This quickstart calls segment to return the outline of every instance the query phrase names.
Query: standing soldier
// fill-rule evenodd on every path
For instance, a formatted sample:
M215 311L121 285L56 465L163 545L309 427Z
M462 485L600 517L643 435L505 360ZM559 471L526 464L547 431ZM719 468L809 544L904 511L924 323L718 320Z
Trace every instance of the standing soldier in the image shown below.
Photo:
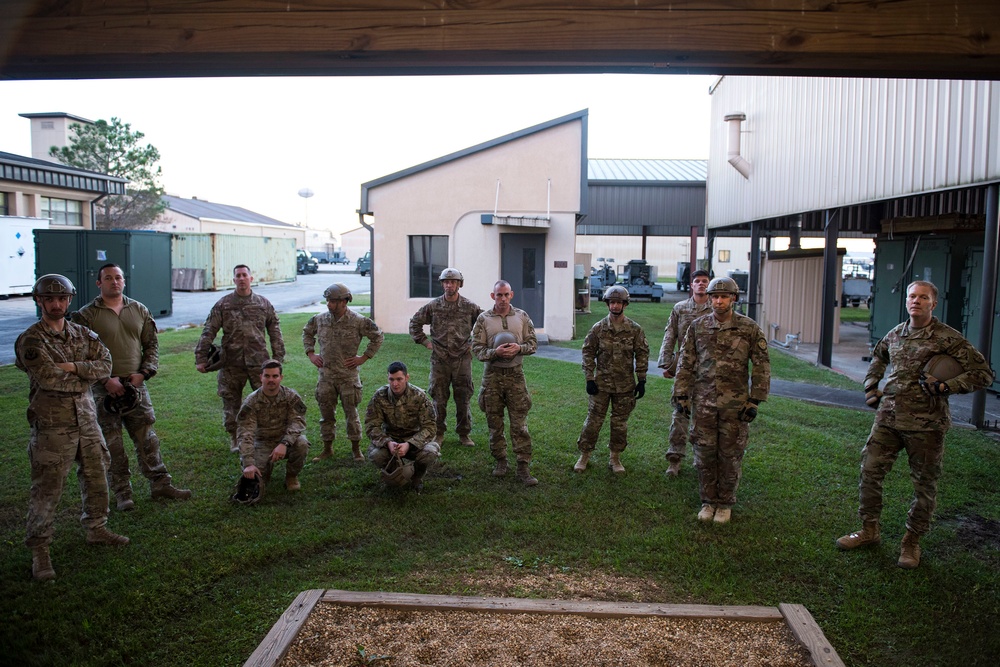
M921 554L919 539L929 532L931 519L936 505L937 484L942 470L945 435L951 423L948 394L976 392L992 383L994 375L982 354L957 331L938 320L933 314L938 302L938 290L931 282L915 281L907 287L906 307L910 318L894 328L875 346L865 381L866 403L877 410L872 429L862 453L859 515L863 523L862 530L841 537L835 542L842 551L880 543L880 516L883 505L883 481L901 451L906 450L914 489L914 496L909 510L897 566L908 569L918 567ZM955 375L945 382L930 374L938 355L948 355ZM892 369L883 391L878 388L889 364Z
M678 362L672 402L676 410L694 418L691 436L698 471L702 506L698 516L699 520L726 524L730 519L742 470L742 460L747 444L749 423L757 417L758 405L769 396L770 366L766 339L760 327L750 318L732 311L740 291L732 278L716 278L710 282L707 289L713 312L694 320L684 337Z
M694 320L712 311L707 292L710 276L708 271L699 269L691 275L691 297L676 304L673 308L667 322L657 364L663 371L663 378L675 378L677 366L677 355L674 349L679 347L688 328ZM686 450L690 421L683 412L674 411L669 432L666 457L669 463L666 475L673 477L678 476Z
M353 298L351 291L343 283L334 283L324 291L328 312L315 315L305 325L302 335L306 356L320 370L315 395L321 414L320 422L323 452L313 460L318 461L332 456L332 447L336 432L336 410L338 397L343 408L348 438L351 442L353 459L359 462L365 460L360 451L361 425L358 413L358 406L362 399L362 386L358 368L376 354L383 343L384 335L374 321L349 309L348 304ZM363 355L357 355L363 337L369 340ZM321 354L314 353L318 341Z
M272 359L263 363L260 375L260 387L249 395L243 403L239 412L237 436L244 477L251 479L259 475L265 487L269 484L274 464L279 460L287 459L285 486L290 491L297 491L301 488L298 476L304 466L309 444L304 435L306 407L300 395L292 389L282 386L283 374L282 363Z
M202 373L208 372L210 351L217 332L221 329L223 333L221 348L222 366L218 375L218 395L222 398L225 427L231 438L231 451L238 451L236 440L236 418L241 406L244 387L248 381L253 391L260 387L260 369L263 362L269 358L282 362L286 353L278 319L272 304L265 298L253 293L251 287L253 276L248 266L241 264L234 268L235 291L221 298L213 307L204 325L203 332L195 351L196 369ZM265 333L270 340L272 354L268 355Z
M443 445L449 396L453 386L456 410L456 429L461 446L475 446L470 436L472 425L470 402L474 390L471 366L471 331L482 309L458 293L464 283L464 276L456 268L445 268L439 278L445 294L422 306L409 321L409 333L414 342L426 346L431 352L430 375L428 390L433 399L436 415L436 442ZM424 325L430 325L430 339L424 332Z
M106 475L108 452L98 423L90 384L111 373L111 356L96 333L64 319L76 290L71 281L59 274L47 274L36 280L31 294L42 312L41 320L22 333L15 342L16 367L28 374L30 384L27 416L31 431L28 448L31 478L26 544L32 551L32 576L38 580L50 580L56 577L48 549L54 534L53 522L69 469L77 461L83 508L81 522L87 530L87 544L127 545L130 539L110 531L106 526L108 511L108 489Z
M150 483L152 497L186 500L192 496L191 491L174 487L160 454L160 443L154 428L155 416L146 382L157 373L158 365L158 341L156 325L149 311L143 304L124 295L125 281L121 268L110 262L99 269L97 284L101 295L72 315L73 321L95 331L112 355L111 376L102 378L92 385L98 419L111 457L110 486L119 510L127 511L134 508L128 456L125 450L122 429L127 429L136 451L139 468ZM130 402L131 396L135 406L122 410L118 405Z
M367 407L365 422L365 431L371 442L367 458L382 470L393 457L413 462L413 474L410 480L411 487L419 494L423 488L423 477L428 467L440 454L440 445L432 439L435 427L434 406L424 391L410 383L406 364L396 360L387 367L387 384L375 391Z
M494 286L491 296L495 307L480 314L473 329L473 352L485 365L478 401L480 407L486 414L489 433L491 453L497 462L492 474L499 477L508 473L507 444L504 434L504 409L508 413L512 446L517 459L516 479L528 486L535 486L539 481L530 474L530 463L532 455L532 441L526 425L527 416L532 404L523 372L523 357L536 353L537 341L533 324L526 312L512 306L511 301L514 294L508 281L500 280Z
M628 290L621 286L610 286L602 297L608 308L608 316L595 324L586 336L582 350L584 372L588 398L588 412L582 432L577 442L581 454L574 467L575 472L584 472L594 449L610 403L611 411L609 468L615 473L624 473L625 469L620 460L620 456L627 446L627 421L638 399L644 397L649 351L648 344L642 328L623 313L630 300Z

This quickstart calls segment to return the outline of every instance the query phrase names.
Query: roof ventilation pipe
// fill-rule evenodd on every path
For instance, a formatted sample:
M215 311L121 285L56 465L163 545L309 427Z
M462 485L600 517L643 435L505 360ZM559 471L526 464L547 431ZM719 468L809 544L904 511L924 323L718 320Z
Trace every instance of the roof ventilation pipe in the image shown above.
M792 220L789 227L789 250L801 250L802 217L800 216Z
M728 161L744 178L748 179L751 169L751 165L745 158L741 156L741 124L746 118L746 114L742 113L735 113L724 116L724 121L729 124Z

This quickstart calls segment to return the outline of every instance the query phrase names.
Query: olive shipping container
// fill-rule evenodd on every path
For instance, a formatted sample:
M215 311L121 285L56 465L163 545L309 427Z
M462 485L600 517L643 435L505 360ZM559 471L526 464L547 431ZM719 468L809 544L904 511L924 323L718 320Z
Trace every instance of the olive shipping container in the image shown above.
M234 287L233 272L236 265L244 264L251 268L255 283L290 282L296 280L296 249L295 240L291 238L255 237L210 233L187 233L173 235L172 248L173 271L172 288L181 291L222 290Z

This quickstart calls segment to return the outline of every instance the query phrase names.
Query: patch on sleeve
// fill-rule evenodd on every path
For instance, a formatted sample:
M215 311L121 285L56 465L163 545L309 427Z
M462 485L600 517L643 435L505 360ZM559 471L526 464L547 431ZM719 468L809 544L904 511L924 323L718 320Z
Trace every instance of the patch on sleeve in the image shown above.
M766 350L767 348L767 343L765 339L761 338L759 339L758 340L758 346L760 350Z
M31 363L36 361L41 357L40 353L38 349L34 347L30 347L25 349L23 354L23 358L26 363Z

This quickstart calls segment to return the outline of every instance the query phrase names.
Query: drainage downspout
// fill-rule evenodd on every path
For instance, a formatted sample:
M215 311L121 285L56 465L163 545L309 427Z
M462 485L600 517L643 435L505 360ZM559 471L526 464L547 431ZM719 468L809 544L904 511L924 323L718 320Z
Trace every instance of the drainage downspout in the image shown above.
M746 114L742 113L735 113L724 116L724 121L729 124L728 161L744 178L748 179L751 171L751 165L741 154L741 124L746 118Z

